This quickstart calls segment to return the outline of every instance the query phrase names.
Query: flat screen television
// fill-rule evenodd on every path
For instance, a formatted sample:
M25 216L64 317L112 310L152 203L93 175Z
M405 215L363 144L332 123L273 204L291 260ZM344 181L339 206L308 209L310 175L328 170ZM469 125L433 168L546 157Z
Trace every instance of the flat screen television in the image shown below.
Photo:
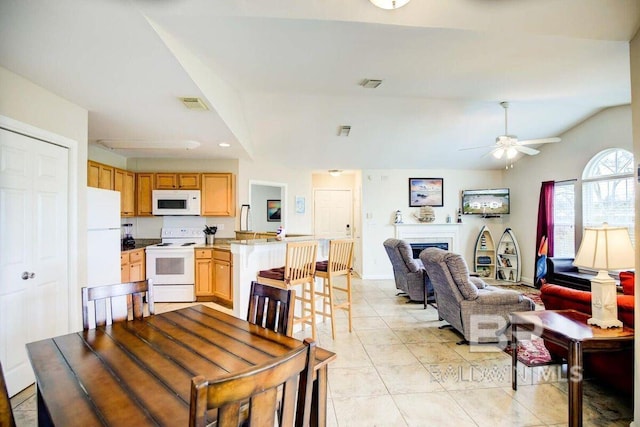
M497 189L489 189L467 190L462 190L462 210L464 214L492 216L496 216L510 213L510 193L509 188L499 188Z

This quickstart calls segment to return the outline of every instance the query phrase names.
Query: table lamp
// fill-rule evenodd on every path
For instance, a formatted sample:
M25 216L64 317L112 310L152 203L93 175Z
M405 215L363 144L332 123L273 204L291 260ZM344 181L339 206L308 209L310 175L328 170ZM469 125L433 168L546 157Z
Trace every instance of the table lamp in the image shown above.
M598 274L591 280L592 306L592 318L588 318L588 324L596 325L602 328L622 327L622 322L617 319L617 300L615 280L609 276L607 270L624 270L634 268L635 262L634 250L626 227L609 227L605 222L602 228L586 227L583 236L581 244L574 261L575 266L599 270Z

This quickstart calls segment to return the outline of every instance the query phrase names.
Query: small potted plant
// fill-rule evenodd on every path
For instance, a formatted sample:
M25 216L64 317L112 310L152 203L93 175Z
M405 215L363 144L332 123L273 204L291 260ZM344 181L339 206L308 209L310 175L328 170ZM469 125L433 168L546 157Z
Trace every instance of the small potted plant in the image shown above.
M206 240L206 245L211 245L215 244L215 235L217 231L217 226L205 226L204 232Z

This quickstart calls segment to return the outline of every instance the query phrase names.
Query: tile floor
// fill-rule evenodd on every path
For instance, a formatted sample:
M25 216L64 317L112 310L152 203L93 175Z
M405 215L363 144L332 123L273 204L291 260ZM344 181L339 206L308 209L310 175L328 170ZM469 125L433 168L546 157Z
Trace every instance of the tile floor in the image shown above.
M457 427L476 426L563 426L567 424L567 388L562 369L557 365L529 369L520 364L518 391L511 391L510 357L501 351L479 351L467 345L456 345L461 337L448 328L441 329L436 310L431 307L424 309L422 304L407 304L405 298L397 296L393 280L353 280L353 332L349 334L346 313L338 313L336 341L332 340L329 322L319 325L319 345L338 353L338 358L329 368L328 426L453 426ZM584 404L584 426L628 426L634 416L630 396L621 396L586 380ZM33 386L11 399L18 426L36 426L36 408ZM181 304L160 304L156 305L159 312L180 308Z

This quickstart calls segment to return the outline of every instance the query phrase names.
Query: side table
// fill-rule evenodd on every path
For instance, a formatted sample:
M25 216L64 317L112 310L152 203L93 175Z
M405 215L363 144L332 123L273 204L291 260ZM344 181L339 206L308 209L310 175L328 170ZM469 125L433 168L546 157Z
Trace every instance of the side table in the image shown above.
M573 310L544 310L540 311L516 312L511 314L512 332L511 344L513 349L512 354L512 389L517 391L517 350L518 328L530 331L535 335L567 349L568 355L568 405L569 427L575 427L582 426L583 381L583 352L594 352L618 351L634 347L634 330L628 327L604 329L597 326L588 325L587 320L591 315Z

